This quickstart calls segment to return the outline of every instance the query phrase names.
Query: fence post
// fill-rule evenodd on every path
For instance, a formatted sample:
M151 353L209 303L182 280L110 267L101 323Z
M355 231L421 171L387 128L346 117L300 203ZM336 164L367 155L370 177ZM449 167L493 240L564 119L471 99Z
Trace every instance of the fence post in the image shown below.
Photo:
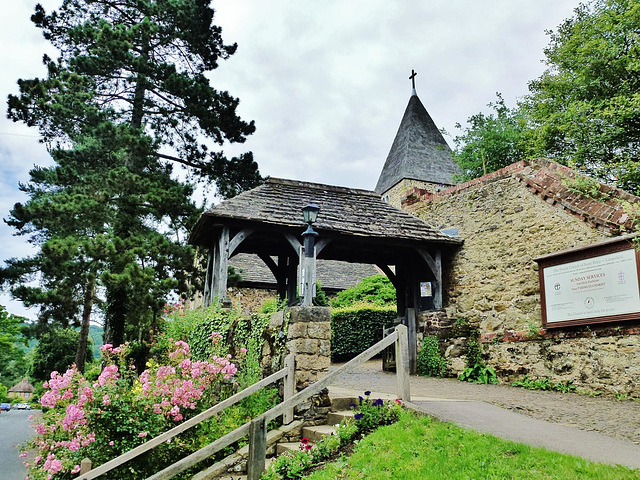
M247 465L247 476L248 480L259 480L265 470L266 452L266 417L261 416L251 421L249 437L249 455Z
M90 459L89 458L85 458L81 460L80 467L80 474L85 474L92 470L92 463Z
M409 363L408 328L404 325L399 325L395 328L398 334L398 339L395 344L396 350L396 373L398 392L398 398L407 402L411 401L410 392Z
M291 353L285 357L284 367L287 371L284 380L284 401L286 401L295 394L295 354ZM294 411L293 407L283 413L283 424L287 425L294 420Z

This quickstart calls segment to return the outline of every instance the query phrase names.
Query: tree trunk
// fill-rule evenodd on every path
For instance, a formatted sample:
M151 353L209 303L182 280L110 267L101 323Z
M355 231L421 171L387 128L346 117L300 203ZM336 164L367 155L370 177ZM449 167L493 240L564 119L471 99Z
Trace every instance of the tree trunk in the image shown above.
M80 333L80 338L75 360L76 367L80 373L84 373L85 367L85 361L87 350L91 314L95 293L95 275L90 274L87 281L87 286L85 292L85 296L83 308L81 332Z

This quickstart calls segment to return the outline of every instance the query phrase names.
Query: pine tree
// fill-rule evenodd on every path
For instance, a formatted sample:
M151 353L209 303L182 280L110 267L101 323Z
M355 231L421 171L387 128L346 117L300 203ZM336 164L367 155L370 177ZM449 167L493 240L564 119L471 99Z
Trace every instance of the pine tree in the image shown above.
M193 269L193 252L185 244L186 234L199 213L191 198L196 181L215 183L219 196L229 197L262 181L251 152L228 160L221 151L210 151L204 137L221 147L225 142L243 142L255 129L253 122L246 123L236 115L237 99L212 87L205 74L235 52L236 45L223 45L220 28L212 24L214 11L207 0L64 0L60 9L48 14L39 4L31 19L47 39L61 51L59 59L43 58L48 71L45 79L18 80L21 95L9 97L9 118L38 128L56 163L53 167L32 169L30 183L21 186L30 200L14 207L7 222L41 248L32 258L10 260L0 276L18 298L42 306L42 322L87 324L96 299L105 313L105 340L115 344L144 333L157 318L168 292L185 288L188 273ZM41 275L38 288L25 284L32 275Z

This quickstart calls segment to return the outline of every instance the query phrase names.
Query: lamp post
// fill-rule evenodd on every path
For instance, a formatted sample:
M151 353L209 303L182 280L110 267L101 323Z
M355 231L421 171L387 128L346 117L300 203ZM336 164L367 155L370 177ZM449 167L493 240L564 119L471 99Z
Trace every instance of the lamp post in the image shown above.
M311 306L315 288L315 275L316 271L315 256L315 238L319 234L312 229L312 224L316 221L320 208L319 206L309 202L303 209L304 222L307 223L307 228L302 235L304 239L304 255L301 262L302 270L301 274L302 280L302 286L303 306Z

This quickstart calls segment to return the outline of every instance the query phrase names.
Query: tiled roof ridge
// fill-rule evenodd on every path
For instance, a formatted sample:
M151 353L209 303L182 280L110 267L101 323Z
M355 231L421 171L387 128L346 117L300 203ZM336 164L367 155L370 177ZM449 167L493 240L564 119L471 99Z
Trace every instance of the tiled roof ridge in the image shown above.
M265 182L268 183L286 185L302 186L308 188L339 193L356 193L362 195L366 195L381 198L381 195L375 192L370 190L339 186L303 181L272 177L268 177Z
M562 209L595 226L603 229L612 234L617 234L625 230L632 230L636 220L619 200L634 204L640 202L640 198L618 188L597 181L598 187L604 198L596 199L571 188L566 184L568 179L582 178L596 180L549 159L539 158L533 160L520 161L486 175L458 185L433 193L420 188L413 188L408 191L406 198L402 200L402 207L413 210L418 203L431 201L437 198L455 194L478 185L485 185L511 176L524 183L530 192L539 196L549 204Z

